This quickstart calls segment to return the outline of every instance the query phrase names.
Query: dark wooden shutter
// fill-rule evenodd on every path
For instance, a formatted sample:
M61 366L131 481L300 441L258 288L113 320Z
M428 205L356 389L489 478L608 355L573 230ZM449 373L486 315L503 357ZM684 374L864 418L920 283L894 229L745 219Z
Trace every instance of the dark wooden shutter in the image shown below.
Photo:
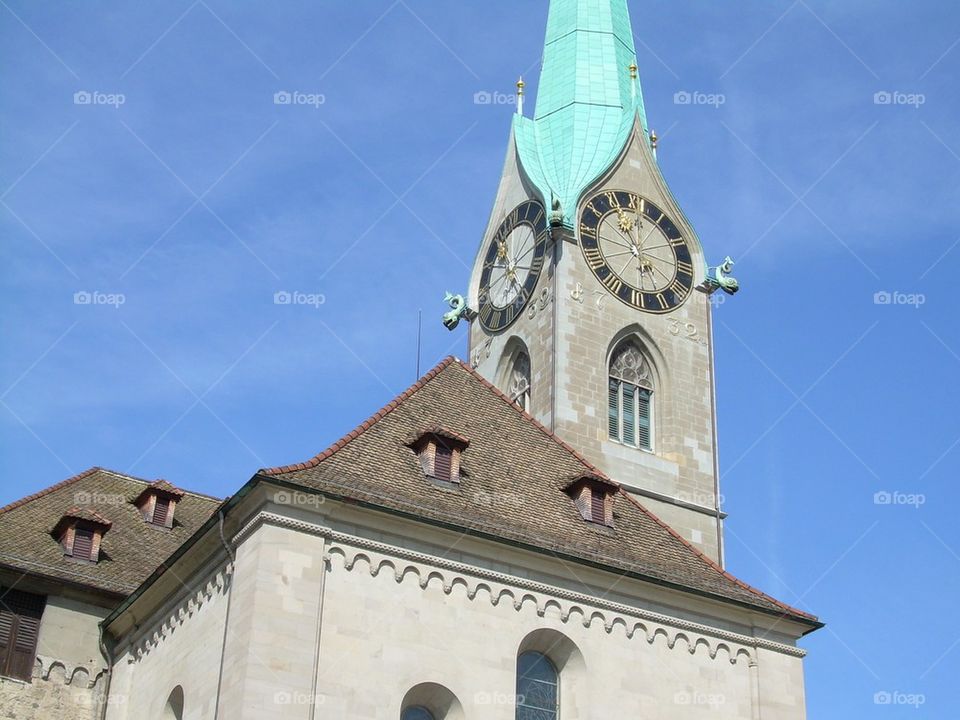
M452 459L452 450L448 447L438 444L436 447L434 471L434 477L439 480L447 481L451 481Z
M36 650L41 619L45 603L45 597L19 591L0 588L0 674L30 682L36 655Z
M72 554L72 557L85 560L92 560L93 536L93 531L87 528L76 527L75 531L75 535Z
M155 507L154 514L152 522L157 525L166 526L170 503L169 499L157 497Z
M604 524L606 522L605 503L605 494L600 488L591 488L591 520L596 523Z

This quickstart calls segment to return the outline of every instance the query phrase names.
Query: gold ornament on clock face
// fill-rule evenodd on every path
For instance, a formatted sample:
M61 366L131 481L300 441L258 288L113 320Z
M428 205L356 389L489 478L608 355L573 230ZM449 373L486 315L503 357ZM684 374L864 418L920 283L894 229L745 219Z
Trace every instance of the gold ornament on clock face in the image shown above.
M693 287L694 277L692 257L689 246L674 222L652 202L636 194L625 191L606 191L597 194L586 203L580 217L580 245L588 265L595 276L610 292L627 305L652 313L667 313L685 302Z

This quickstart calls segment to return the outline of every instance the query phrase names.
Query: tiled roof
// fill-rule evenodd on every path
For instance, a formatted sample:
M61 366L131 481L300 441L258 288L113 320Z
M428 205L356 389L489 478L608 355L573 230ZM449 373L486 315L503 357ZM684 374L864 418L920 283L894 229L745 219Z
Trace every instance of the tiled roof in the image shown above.
M464 363L449 357L395 400L321 454L304 463L260 471L261 475L274 477L309 488L540 549L641 576L649 580L815 624L815 617L790 607L734 578L687 542L633 498L618 488L614 500L614 528L599 530L584 521L564 490L575 477L590 477L613 482ZM406 443L417 430L435 425L472 440L461 461L467 473L457 492L438 488L425 480L419 461Z
M128 595L201 526L221 504L216 498L186 492L177 504L173 529L160 528L145 522L133 501L152 484L148 481L101 468L93 468L0 509L0 565L20 571L87 586L121 595ZM78 564L63 557L63 550L50 533L65 515L110 522L111 527L102 540L100 561L95 564Z

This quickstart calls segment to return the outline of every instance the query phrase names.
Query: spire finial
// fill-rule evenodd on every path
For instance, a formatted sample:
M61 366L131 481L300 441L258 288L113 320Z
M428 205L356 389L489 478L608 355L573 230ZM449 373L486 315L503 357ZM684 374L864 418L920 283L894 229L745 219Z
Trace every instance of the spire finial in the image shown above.
M525 83L521 75L518 80L516 85L517 89L517 113L523 116L523 107L524 93Z
M630 76L632 80L638 80L638 67L635 61L629 67L630 72Z

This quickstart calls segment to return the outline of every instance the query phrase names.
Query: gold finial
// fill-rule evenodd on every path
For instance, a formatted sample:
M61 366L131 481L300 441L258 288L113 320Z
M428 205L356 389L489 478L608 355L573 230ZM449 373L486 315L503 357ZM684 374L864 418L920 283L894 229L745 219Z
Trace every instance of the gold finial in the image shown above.
M650 135L650 140L652 149L656 150L658 145L658 137L655 130L651 130Z
M523 115L523 109L524 93L525 83L521 75L516 84L517 90L517 110L518 114Z
M636 80L638 77L638 67L635 62L630 64L629 68L630 72L630 76L632 80Z
M517 84L518 94L523 95L524 93L525 83L522 77L522 75L517 82Z

